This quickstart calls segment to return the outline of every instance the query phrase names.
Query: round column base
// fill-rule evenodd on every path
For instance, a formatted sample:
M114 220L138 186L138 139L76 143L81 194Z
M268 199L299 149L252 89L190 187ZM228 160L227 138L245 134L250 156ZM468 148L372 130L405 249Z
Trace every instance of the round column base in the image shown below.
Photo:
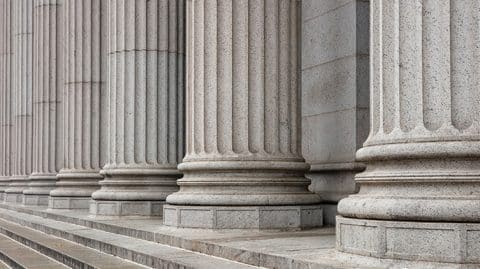
M337 250L349 253L388 259L398 259L403 260L456 263L480 263L480 223L474 223L420 222L412 221L397 221L360 219L348 218L337 216L336 221Z
M121 201L97 200L92 200L90 203L90 209L89 207L90 214L97 216L162 216L163 205L166 203L163 201L127 201L129 200Z
M291 229L293 230L319 227L323 225L323 213L321 205L270 206L193 206L171 205L165 205L163 215L164 225L182 228L226 229Z
M22 192L18 193L12 193L8 192L10 193L4 193L4 201L8 203L15 203L22 204L23 202L23 194Z
M49 199L48 207L51 209L89 209L90 203L92 199L90 198L92 197L68 197L54 196L50 196Z
M30 206L47 206L49 201L49 195L28 194L24 194L23 197L23 205Z

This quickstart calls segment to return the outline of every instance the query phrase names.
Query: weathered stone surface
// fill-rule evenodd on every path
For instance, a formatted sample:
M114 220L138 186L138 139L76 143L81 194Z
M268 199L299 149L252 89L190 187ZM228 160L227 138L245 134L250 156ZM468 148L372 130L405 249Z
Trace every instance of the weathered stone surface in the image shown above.
M4 192L8 187L12 173L12 157L14 152L12 148L13 120L12 114L14 107L13 103L15 91L13 89L15 84L14 79L14 64L13 50L14 44L13 40L14 32L14 21L13 6L15 1L9 0L1 0L0 3L0 197L3 202L5 197Z
M142 216L161 216L163 211L163 205L166 203L163 201L128 201L129 200L121 201L109 201L98 200L90 202L90 213L96 215L104 215L127 216L139 215Z
M476 1L433 2L429 1L372 1L371 48L372 53L371 122L370 134L363 148L357 152L357 159L367 163L366 171L357 175L356 179L360 186L360 192L341 201L338 206L339 214L351 220L357 225L338 224L344 238L338 241L340 250L377 256L379 251L387 251L387 256L401 259L456 262L461 263L474 261L469 255L459 254L467 245L469 230L454 228L480 222L480 161L480 114L478 85L480 76L477 64L480 57L477 47L479 40L477 35L480 3ZM367 239L383 236L382 242L387 244L387 249ZM460 247L452 248L452 241L458 243ZM471 240L472 256L476 248ZM379 225L372 220L380 220Z
M65 20L65 44L66 48L65 59L66 74L64 92L64 109L65 113L63 118L65 147L65 164L57 176L56 188L50 192L49 207L54 208L89 208L92 193L100 188L98 181L103 178L99 173L106 160L108 142L107 138L108 114L108 98L106 85L107 67L107 1L95 0L88 0L82 1L68 0L64 2L66 15Z
M250 228L261 222L259 214L250 215L240 207L287 206L305 205L318 203L320 198L306 189L310 181L303 176L308 167L301 155L299 108L299 45L299 1L246 2L229 0L220 2L210 1L187 1L187 52L190 56L187 61L187 154L179 168L185 176L177 182L181 190L166 198L170 208L190 207L184 219L195 219L198 215L194 208L211 210L215 207L232 206L239 207L238 211L230 214L241 216L235 226L239 228ZM163 219L170 225L179 225L175 214L166 214ZM197 222L197 227L211 227L212 218L200 212L206 223ZM194 221L188 225L194 227Z
M164 225L185 228L229 229L301 229L322 226L323 222L323 214L321 205L305 206L232 206L225 207L215 206L185 206L165 205L163 209Z
M161 210L155 209L159 201L164 201L167 195L177 190L176 180L180 175L176 167L183 156L183 106L184 34L183 27L184 1L137 0L110 1L109 12L109 50L108 62L110 70L108 79L110 104L109 111L109 159L101 172L106 178L100 182L101 189L92 194L94 201L90 212L97 215L152 214L161 214Z
M43 268L56 269L65 269L72 268L65 265L55 261L48 257L39 253L36 251L3 235L0 235L0 260L4 261L13 268L18 268L39 269ZM0 268L10 269L10 267L3 267L3 262L0 266Z
M338 250L363 255L374 256L379 258L419 260L457 263L480 263L480 224L476 223L415 222L397 221L365 220L350 218L337 217L337 244Z
M34 28L33 43L34 51L33 70L33 170L29 178L29 187L23 191L24 197L24 204L31 205L39 204L47 205L50 191L55 188L56 176L63 165L63 123L62 94L64 85L63 74L63 28L64 24L61 4L62 0L34 0L33 5Z
M32 128L32 112L33 68L33 0L19 0L13 2L15 27L14 48L15 75L14 80L14 119L12 146L15 153L13 157L11 182L5 191L6 195L5 201L23 203L23 190L28 189L28 177L32 171L32 159L33 155L32 148L33 137Z
M237 262L210 256L187 250L116 234L72 224L42 218L23 214L21 218L10 218L6 215L2 215L7 219L16 221L18 225L0 218L0 232L22 243L30 246L36 250L74 268L103 268L107 269L122 268L177 268L194 269L227 268L238 269L257 268L257 267ZM30 229L25 227L35 228Z

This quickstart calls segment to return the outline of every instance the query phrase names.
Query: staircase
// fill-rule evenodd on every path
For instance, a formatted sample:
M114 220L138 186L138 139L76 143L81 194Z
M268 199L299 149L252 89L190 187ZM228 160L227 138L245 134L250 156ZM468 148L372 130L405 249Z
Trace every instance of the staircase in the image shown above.
M128 236L70 223L23 212L4 208L0 208L0 258L4 263L0 263L0 268L52 269L59 268L137 269L154 268L182 269L197 268L211 269L216 268L227 268L238 269L259 267L170 246Z

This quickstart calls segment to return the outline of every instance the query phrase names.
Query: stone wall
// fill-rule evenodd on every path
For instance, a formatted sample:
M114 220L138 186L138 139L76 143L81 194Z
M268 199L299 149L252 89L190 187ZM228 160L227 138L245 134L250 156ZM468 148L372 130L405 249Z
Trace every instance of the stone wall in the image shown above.
M302 7L302 104L303 155L311 167L308 177L312 179L311 190L320 194L325 202L334 205L325 207L326 211L326 222L332 224L335 211L335 204L347 195L356 191L353 179L355 173L363 169L363 165L355 161L355 153L362 145L368 134L369 78L369 0L304 0Z

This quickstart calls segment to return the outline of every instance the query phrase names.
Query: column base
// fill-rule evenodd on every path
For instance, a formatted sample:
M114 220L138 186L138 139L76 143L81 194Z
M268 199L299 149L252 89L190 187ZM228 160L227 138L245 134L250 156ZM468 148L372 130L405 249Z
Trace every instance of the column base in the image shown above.
M89 197L66 197L50 196L49 198L48 207L51 209L89 209L90 203L92 199Z
M47 206L49 201L49 195L42 195L28 194L24 194L23 197L23 205L32 206Z
M336 163L332 164L312 164L309 172L305 176L312 181L308 188L310 191L318 194L322 198L322 202L338 203L342 199L347 197L350 195L358 192L359 186L354 182L355 175L365 169L364 165L360 163Z
M23 202L23 193L4 193L4 199L3 201L10 203L15 203L22 204Z
M119 201L97 200L92 200L90 203L90 209L89 207L90 214L98 216L162 216L163 206L166 203L163 201Z
M195 206L165 205L163 215L164 225L182 228L226 229L300 229L318 227L323 226L323 214L321 205L307 205L303 206L299 205L291 206Z
M337 250L344 252L380 258L419 261L458 263L480 263L480 223L463 223L431 222L373 220L348 218L337 216L336 234L337 236Z

